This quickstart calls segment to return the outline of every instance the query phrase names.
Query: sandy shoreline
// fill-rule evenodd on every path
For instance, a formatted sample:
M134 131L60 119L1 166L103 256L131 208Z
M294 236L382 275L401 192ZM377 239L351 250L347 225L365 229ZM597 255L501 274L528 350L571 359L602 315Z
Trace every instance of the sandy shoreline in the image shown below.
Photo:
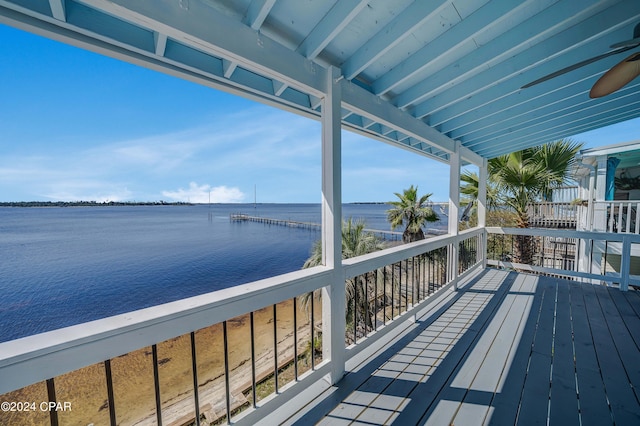
M116 416L118 425L151 425L156 423L152 347L147 347L110 360L113 384ZM183 425L195 417L191 347L190 335L188 334L157 344L157 350L163 423L167 425ZM105 369L104 362L55 378L57 401L71 402L71 411L58 412L60 424L85 425L109 425L109 413ZM226 414L223 336L221 323L195 332L197 370L200 413L211 421ZM232 404L238 407L251 402L251 351L249 314L227 321L230 391L232 395ZM273 305L253 313L256 351L256 377L267 377L274 372L273 339ZM278 364L293 360L293 301L289 300L277 305ZM38 408L34 411L12 412L0 411L0 425L40 425L49 423L49 413ZM0 398L4 401L40 402L48 401L46 383L42 382L4 395ZM309 348L310 340L309 314L297 304L298 344L299 355ZM321 303L316 303L316 324L321 322ZM311 366L299 359L299 375ZM279 376L280 387L285 384L284 377ZM243 393L249 388L248 399Z

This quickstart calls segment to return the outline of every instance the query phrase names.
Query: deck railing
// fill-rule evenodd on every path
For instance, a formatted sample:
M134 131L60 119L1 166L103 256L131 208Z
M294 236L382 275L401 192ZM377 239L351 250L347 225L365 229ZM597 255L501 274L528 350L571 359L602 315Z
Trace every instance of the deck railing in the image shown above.
M593 224L596 229L599 227L605 229L599 229L611 233L627 233L640 234L640 201L596 201L593 208L597 211L598 209L606 211L606 224Z
M576 228L577 218L577 205L567 202L541 202L530 204L527 208L528 218L530 226L534 227L549 228Z
M626 290L629 285L640 286L640 275L636 275L635 260L640 254L640 235L562 230L507 228L487 228L487 261L489 265L545 274L565 276L597 283L605 283L619 286L621 290Z
M389 326L391 321L413 310L435 293L469 271L481 265L483 259L479 249L484 233L480 228L462 232L458 237L442 237L431 239L428 244L419 243L408 250L404 247L388 250L384 257L379 257L376 253L352 259L348 259L344 261L347 296L347 325L345 341L348 347L361 341L372 333ZM450 261L450 245L456 240L459 252L455 278L447 270Z
M454 285L459 277L482 265L484 229L473 229L456 236L444 236L405 245L347 260L338 268L316 267L137 311L0 344L0 400L16 403L0 413L0 424L25 424L25 419L34 424L105 424L162 425L227 423L252 424L331 372L335 363L323 349L322 340L330 339L335 330L345 330L345 358L349 358L405 322L411 313L429 303L433 294ZM322 298L331 294L328 287L337 277L345 279L346 287L353 290L346 316L332 314ZM449 265L457 247L458 266L452 269ZM24 402L35 402L34 406L25 407Z

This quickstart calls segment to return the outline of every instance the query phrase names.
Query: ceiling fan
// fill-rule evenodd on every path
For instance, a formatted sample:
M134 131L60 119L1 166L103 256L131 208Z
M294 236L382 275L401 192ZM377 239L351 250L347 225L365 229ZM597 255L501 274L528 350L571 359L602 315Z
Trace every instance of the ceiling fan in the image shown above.
M588 95L592 98L596 98L608 95L618 90L640 75L640 52L636 52L626 58L602 75L594 85ZM632 39L616 43L610 46L613 50L577 63L547 75L525 85L521 87L524 89L533 86L569 72L605 58L614 55L634 49L640 45L640 23L635 26Z

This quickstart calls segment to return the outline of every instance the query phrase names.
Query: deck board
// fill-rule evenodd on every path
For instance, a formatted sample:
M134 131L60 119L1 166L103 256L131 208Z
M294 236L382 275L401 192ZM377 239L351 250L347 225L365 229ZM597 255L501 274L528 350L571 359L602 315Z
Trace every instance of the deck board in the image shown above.
M492 270L486 270L444 303L416 322L415 327L384 347L375 355L348 374L326 395L321 395L312 406L286 424L439 425L446 424L497 425L508 424L593 425L640 424L640 402L634 391L640 376L638 340L640 336L640 298L634 291L623 294L619 290L547 277Z
M596 292L599 286L583 287L585 301L594 343L603 382L614 420L616 424L640 424L640 407L636 398L629 385L628 379L621 360L616 349Z
M640 363L637 362L640 358L640 353L636 344L628 330L616 306L611 297L611 292L618 292L618 289L609 289L605 287L596 287L596 293L606 320L608 328L624 370L635 396L636 400L640 401L638 393L640 390Z
M596 355L585 304L582 286L570 286L571 310L574 334L574 344L576 359L576 372L578 379L578 388L582 423L586 426L612 425L612 419Z
M630 296L634 296L634 292L627 292L611 291L610 294L611 298L615 305L627 329L631 335L637 347L640 347L640 318L629 302Z
M541 307L543 288L534 283L526 288L521 289L521 293L528 293L532 298L532 303L527 316L522 334L511 364L506 371L502 373L503 384L494 397L491 405L494 409L486 423L493 425L510 425L515 424L522 392L524 387L525 377L531 354L531 350L537 325L538 316Z
M635 311L636 315L640 317L640 291L630 291L626 293L627 302L628 301L634 311Z
M412 404L413 410L405 410L398 416L396 424L450 424L458 409L461 401L465 394L465 389L451 387L451 381L456 377L463 362L476 343L479 336L492 317L513 281L515 276L505 276L498 287L496 281L471 287L476 291L496 291L492 300L478 316L451 352L443 361L442 366L446 366L441 372L439 367L433 376L436 380L429 379L409 397L415 402ZM429 403L429 407L421 408L424 393L430 396L426 399ZM476 301L469 302L471 306L481 307Z
M578 391L576 387L576 380L573 338L570 303L569 288L570 282L563 280L557 280L557 307L555 317L555 325L552 370L549 415L549 423L568 426L580 424L578 397Z
M540 280L540 284L543 288L542 299L542 305L540 310L527 372L521 398L517 424L522 425L547 425L550 385L549 381L552 361L553 328L554 322L556 287L549 280ZM544 377L548 380L540 380Z
M508 294L502 307L505 315L498 315L494 318L493 323L499 322L499 328L493 336L487 333L483 334L483 338L490 339L490 346L485 352L479 344L474 350L475 356L482 359L482 363L477 369L472 382L468 386L468 391L461 406L452 423L457 424L469 424L488 417L492 414L491 405L495 395L499 390L502 380L502 373L509 364L519 342L519 337L524 326L523 318L528 310L529 300L520 295ZM452 384L456 387L456 379Z

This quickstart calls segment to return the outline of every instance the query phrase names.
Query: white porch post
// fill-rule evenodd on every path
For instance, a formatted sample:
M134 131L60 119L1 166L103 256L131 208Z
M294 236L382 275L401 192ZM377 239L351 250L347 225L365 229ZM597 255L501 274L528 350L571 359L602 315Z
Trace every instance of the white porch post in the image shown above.
M597 164L595 188L595 198L593 214L593 231L607 232L607 207L605 202L606 187L607 155L597 157ZM588 248L588 253L590 265L586 265L593 274L601 274L602 268L601 268L604 251L606 247L603 241L593 241L593 246ZM597 283L597 280L593 280L593 283Z
M589 173L588 182L589 182L588 187L588 194L586 198L588 199L586 224L587 230L592 231L594 230L593 225L594 227L594 220L593 216L594 206L595 182L595 169Z
M604 155L597 157L597 166L595 188L595 201L599 203L594 203L593 220L593 230L598 231L607 231L607 210L606 203L604 203L606 191L606 189L607 156Z
M455 152L450 154L450 177L449 200L448 229L448 233L453 236L458 236L459 203L460 183L460 142L456 141L455 146ZM449 281L453 281L453 288L457 291L459 245L456 240L448 247L449 257Z
M488 162L488 161L485 157L482 163L479 167L479 171L478 175L479 179L478 186L477 212L478 212L478 227L482 228L486 227L487 197ZM487 268L487 233L485 228L481 238L481 242L480 253L482 257L482 267Z
M328 354L332 364L331 380L333 384L341 379L345 371L345 283L342 268L342 244L341 225L342 221L341 180L341 93L339 80L340 70L331 66L327 72L326 93L322 109L322 243L323 263L333 269L332 279L329 286L323 288L322 297L323 321L323 354Z

